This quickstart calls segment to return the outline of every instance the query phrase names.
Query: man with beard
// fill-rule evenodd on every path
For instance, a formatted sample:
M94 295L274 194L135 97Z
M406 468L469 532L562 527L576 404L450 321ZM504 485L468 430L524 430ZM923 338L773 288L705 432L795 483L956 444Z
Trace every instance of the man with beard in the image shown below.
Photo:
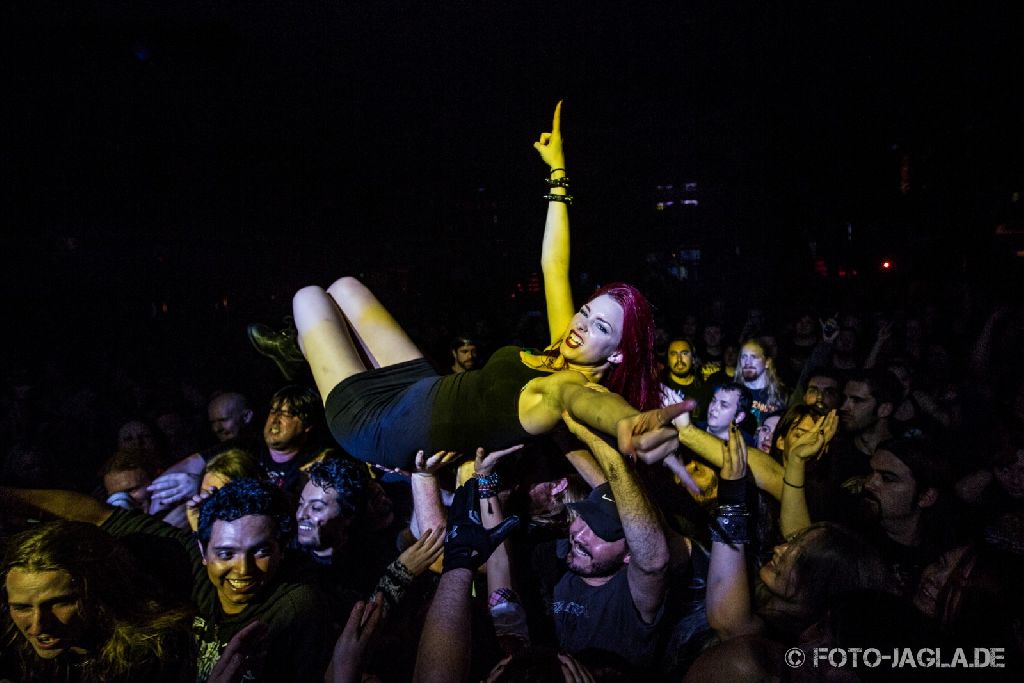
M564 417L571 429L590 449L606 474L608 482L595 488L585 500L567 505L579 514L570 526L567 571L555 588L552 609L560 646L566 653L575 654L585 650L601 650L620 658L634 667L641 668L652 664L666 594L669 553L666 537L657 513L632 469L621 454L569 417Z
M458 374L476 368L477 364L478 352L476 342L469 338L460 336L455 338L450 346L452 361L450 369L451 374Z
M686 398L696 399L698 403L691 415L695 419L702 419L707 407L710 396L709 392L701 374L695 367L693 347L688 339L677 338L670 341L666 354L666 369L662 379L662 405L676 404Z
M881 369L861 370L849 378L845 385L838 413L839 421L839 435L829 444L828 454L819 460L808 463L806 496L811 519L815 521L830 521L847 524L856 523L860 490L871 473L869 462L880 442L890 438L889 421L896 404L901 395L901 388L896 377Z
M867 532L879 538L878 545L897 582L898 593L908 597L913 596L924 567L937 559L941 553L960 542L957 516L953 514L955 502L951 488L950 463L936 446L919 439L889 439L879 444L870 460L871 473L864 485L862 503Z
M783 411L787 404L787 393L774 368L774 362L768 355L762 343L750 338L741 347L736 369L736 381L741 382L749 389L752 395L752 403L750 414L756 421L756 427L760 426L766 417Z
M313 463L308 472L308 480L302 490L295 513L296 527L296 543L299 549L313 564L313 576L331 604L330 614L343 618L349 614L355 601L381 592L386 600L383 609L390 610L397 605L415 578L423 573L440 554L443 541L442 528L428 534L398 555L394 535L379 533L374 527L374 521L367 511L368 476L364 465L348 458L327 457Z

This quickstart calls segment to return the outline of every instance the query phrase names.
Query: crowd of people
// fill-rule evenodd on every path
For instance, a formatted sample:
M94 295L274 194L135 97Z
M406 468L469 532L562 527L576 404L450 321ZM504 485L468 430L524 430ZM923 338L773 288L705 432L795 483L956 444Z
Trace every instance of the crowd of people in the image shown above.
M12 373L0 415L5 434L0 499L3 543L0 677L15 681L689 681L722 680L1020 679L1024 649L1024 377L1013 361L1024 340L1024 310L1008 302L970 311L900 301L882 309L807 307L803 300L728 307L720 300L672 302L677 328L663 325L642 292L626 283L607 283L574 307L569 274L569 190L558 106L535 147L547 167L548 211L542 248L548 346L491 348L467 335L452 340L449 357L431 362L368 287L351 277L297 291L288 327L249 326L253 352L271 358L282 382L265 397L225 386L205 395L182 385L176 408L157 403L142 389L109 433L80 406L41 404L39 379ZM930 650L951 666L931 667L916 654L910 664L861 667L818 660L817 652L873 649L883 653ZM73 439L40 440L46 431L109 443L108 456L92 470L73 450ZM957 666L955 652L974 662L982 649L991 668Z

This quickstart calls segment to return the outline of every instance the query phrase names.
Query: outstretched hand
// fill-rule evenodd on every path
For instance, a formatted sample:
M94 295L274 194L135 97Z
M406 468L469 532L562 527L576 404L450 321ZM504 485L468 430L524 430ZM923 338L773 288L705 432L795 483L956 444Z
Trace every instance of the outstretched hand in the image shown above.
M419 450L415 459L415 469L414 474L427 476L431 476L441 469L457 460L461 454L454 451L439 451L428 458L423 450Z
M448 530L445 540L444 548L443 571L447 572L453 569L464 568L474 571L485 562L506 537L519 523L519 517L514 515L509 517L493 529L484 529L478 509L479 499L477 478L473 477L457 489L448 516Z
M367 647L382 620L384 599L382 593L378 593L368 602L359 601L353 606L344 629L335 644L325 680L330 683L353 683L358 680L363 664L363 660Z
M669 425L678 417L693 410L698 403L692 399L688 399L676 404L648 411L620 420L617 426L618 450L634 458L639 458L649 464L655 463L676 452L679 446L677 428Z
M524 447L524 444L518 444L506 449L495 451L488 453L482 448L477 448L474 466L475 473L485 476L490 475L503 457L520 450Z
M178 505L197 493L200 485L200 476L192 473L179 472L161 474L148 485L147 489L151 495L151 505L149 514L155 514L165 509Z
M560 125L560 116L562 103L561 99L556 105L554 112L551 132L546 132L541 134L538 141L533 145L540 155L543 161L552 169L564 169L565 162Z
M784 454L785 458L794 457L802 461L821 456L826 446L836 434L838 422L836 410L831 410L828 414L818 419L812 429L799 436L793 444Z
M213 487L207 490L202 490L198 493L190 498L186 503L186 515L190 528L195 532L198 528L200 507L217 489L217 487Z
M422 574L440 557L444 546L445 530L443 526L436 529L428 529L412 544L399 555L398 559L414 577Z

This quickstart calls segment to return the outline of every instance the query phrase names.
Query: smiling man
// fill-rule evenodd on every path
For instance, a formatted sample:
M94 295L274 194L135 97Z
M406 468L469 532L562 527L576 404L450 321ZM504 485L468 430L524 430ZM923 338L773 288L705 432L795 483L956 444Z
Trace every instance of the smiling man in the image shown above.
M236 479L214 492L201 507L197 532L201 561L205 568L206 582L197 581L193 596L201 615L194 620L193 630L199 650L198 665L200 678L209 674L231 637L251 622L258 620L268 626L268 645L259 680L315 680L323 674L330 648L328 621L322 597L312 586L297 582L283 566L285 534L291 525L291 514L286 497L272 484L251 479Z
M694 419L703 419L711 396L710 388L705 383L701 372L697 365L692 344L688 339L676 338L670 341L666 353L665 371L662 377L662 405L670 405L679 402L686 398L696 399L698 403L690 416Z
M266 639L260 651L266 655L245 660L243 681L321 681L330 656L333 637L327 605L321 592L297 576L292 564L284 559L284 538L292 522L292 512L286 494L268 482L239 477L216 491L201 505L196 539L190 534L137 511L110 507L76 491L0 489L0 507L42 513L97 525L110 536L130 538L152 580L163 580L168 591L178 592L191 578L191 589L183 591L196 609L192 629L196 650L196 681L206 681L233 637L256 620L266 625ZM163 563L181 559L183 576L163 570ZM169 544L177 553L160 557L152 553ZM69 539L64 544L71 549L79 547ZM35 603L22 601L30 611Z
M570 527L566 572L555 586L551 608L560 647L569 654L598 649L622 658L640 669L652 665L659 625L663 617L669 556L666 538L657 513L636 476L620 454L591 432L569 418L570 428L590 449L609 481L596 487L585 500L566 505L578 514Z

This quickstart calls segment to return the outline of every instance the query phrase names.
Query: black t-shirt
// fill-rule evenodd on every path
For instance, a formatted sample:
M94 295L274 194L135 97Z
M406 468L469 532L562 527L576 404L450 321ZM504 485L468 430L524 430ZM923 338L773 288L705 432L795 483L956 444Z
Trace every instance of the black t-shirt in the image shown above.
M505 346L495 352L481 370L446 376L433 384L427 400L432 404L430 431L431 443L447 449L470 453L480 446L494 450L522 442L530 438L519 420L519 397L528 381L552 374L528 367L521 360L519 347Z
M188 554L192 571L192 601L198 613L193 622L193 633L197 650L198 681L205 681L232 637L246 625L258 619L269 627L266 653L261 672L248 672L245 680L274 682L279 681L322 681L336 635L329 626L330 622L326 602L320 592L285 562L268 593L258 601L247 606L241 613L230 615L224 613L215 587L211 582L192 534L135 511L117 509L101 528L116 537L132 534L145 534L177 540Z
M691 412L691 419L704 419L711 397L711 387L704 382L697 373L692 383L688 385L683 385L675 382L670 374L666 373L662 378L663 390L663 398L671 398L671 401L663 401L663 405L675 403L684 398L696 399L698 403L697 407Z
M566 572L555 588L552 606L560 646L568 653L575 655L585 650L601 650L621 657L635 667L643 669L653 666L660 623L665 611L663 605L652 624L643 623L634 603L628 583L627 568L623 567L605 585L593 586L585 583L580 576L572 572Z
M809 461L806 466L805 493L810 518L813 522L828 521L855 527L863 526L862 492L863 484L871 474L870 457L857 449L850 437L841 434L836 436L829 444L827 452L819 459Z
M328 453L332 450L316 445L312 445L303 449L287 462L279 463L273 460L269 452L264 448L260 456L260 463L266 472L268 480L297 499L304 484L302 468Z

